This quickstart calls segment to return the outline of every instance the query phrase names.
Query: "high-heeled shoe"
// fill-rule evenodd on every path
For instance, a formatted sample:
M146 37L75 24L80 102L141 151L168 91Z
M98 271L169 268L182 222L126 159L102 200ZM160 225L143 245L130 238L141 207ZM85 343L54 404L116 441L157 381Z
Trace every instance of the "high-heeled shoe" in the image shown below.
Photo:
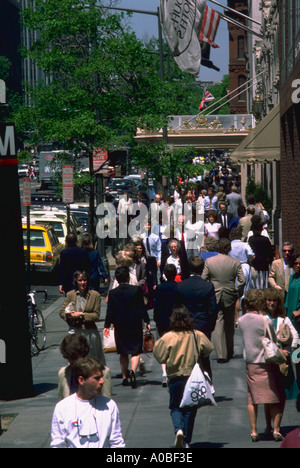
M273 432L273 436L275 441L278 442L280 442L284 440L284 436L279 432Z
M258 434L251 433L251 438L252 442L259 442L260 439Z
M135 375L134 371L131 370L130 375L130 383L132 388L136 388L137 384Z

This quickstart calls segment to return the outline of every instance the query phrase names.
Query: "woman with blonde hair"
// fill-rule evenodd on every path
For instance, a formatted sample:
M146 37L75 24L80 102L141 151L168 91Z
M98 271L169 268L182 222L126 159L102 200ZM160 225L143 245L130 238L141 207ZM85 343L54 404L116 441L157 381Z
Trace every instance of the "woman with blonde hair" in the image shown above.
M276 342L276 337L273 322L270 318L265 319L261 311L263 308L263 292L255 289L251 289L246 291L243 302L244 309L246 312L238 321L239 327L241 331L244 343L244 355L246 363L246 377L248 389L248 414L251 431L251 438L253 442L258 442L259 438L257 427L258 404L262 404L266 405L274 424L273 435L275 441L282 441L283 437L280 432L280 427L286 398L278 365L267 363L264 356L264 349L262 343L262 339L265 335L265 320L267 320L271 335L270 339Z

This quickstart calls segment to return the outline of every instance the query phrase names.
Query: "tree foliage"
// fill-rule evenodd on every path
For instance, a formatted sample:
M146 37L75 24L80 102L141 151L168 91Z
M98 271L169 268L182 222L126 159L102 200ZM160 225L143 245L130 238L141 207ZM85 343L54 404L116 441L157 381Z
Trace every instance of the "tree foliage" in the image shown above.
M167 81L162 81L153 66L151 57L141 41L132 33L122 26L123 14L110 14L99 6L86 8L81 0L30 0L23 16L23 23L30 29L39 31L38 39L29 51L22 50L24 54L28 54L44 71L48 79L48 84L42 83L37 87L28 91L30 106L22 108L15 118L18 131L31 131L31 138L34 144L38 140L47 142L51 140L60 141L75 149L94 146L108 147L130 142L134 137L137 127L159 128L166 123L166 114L178 111L177 98L178 88Z

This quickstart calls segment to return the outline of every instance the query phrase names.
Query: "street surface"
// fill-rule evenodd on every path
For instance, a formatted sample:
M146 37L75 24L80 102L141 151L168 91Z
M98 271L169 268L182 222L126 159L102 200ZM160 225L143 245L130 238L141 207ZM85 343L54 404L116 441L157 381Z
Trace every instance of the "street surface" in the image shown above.
M47 303L42 303L43 296L37 296L37 302L45 317L47 332L46 348L32 359L34 397L15 401L0 401L0 415L12 414L17 416L0 438L0 448L48 448L50 441L50 431L52 415L57 399L57 375L59 368L67 364L59 352L59 346L67 331L67 325L58 315L64 298L58 291L57 277L47 274L31 274L31 289L47 289L48 293ZM211 354L211 362L217 407L206 407L199 410L196 420L191 448L280 448L280 443L267 439L264 435L265 424L263 407L259 406L258 426L261 442L251 443L247 409L247 388L245 376L245 363L243 359L243 345L240 333L236 328L235 337L235 356L226 364L218 364L215 353ZM140 453L133 449L169 450L174 444L174 435L168 407L169 401L168 390L161 385L161 367L154 358L152 353L142 355L146 366L146 372L143 376L137 373L137 389L121 386L119 356L115 353L106 354L106 364L110 368L112 377L113 398L119 407L123 434L129 453ZM282 424L282 432L287 433L300 425L300 418L295 407L295 401L287 401ZM101 337L103 332L106 304L103 296L101 304L100 320L97 324ZM149 314L151 319L152 332L156 333L152 309Z

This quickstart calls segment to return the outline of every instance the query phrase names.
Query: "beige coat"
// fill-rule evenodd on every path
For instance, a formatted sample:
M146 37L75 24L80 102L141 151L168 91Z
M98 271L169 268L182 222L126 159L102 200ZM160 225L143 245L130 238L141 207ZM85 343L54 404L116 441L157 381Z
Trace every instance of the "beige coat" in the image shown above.
M67 293L66 297L60 312L60 317L64 320L70 325L78 328L85 329L97 329L95 322L99 320L100 314L101 296L97 291L93 290L89 290L86 305L83 314L85 319L73 319L69 318L65 312L67 305L72 302L76 305L76 290L72 290Z
M283 291L287 292L288 290L290 277L291 275L291 269L288 265L286 268L286 277L284 277L284 270L283 259L279 259L273 261L270 269L268 281L270 287L280 286L281 287Z
M218 305L221 301L225 307L230 307L238 298L242 296L246 282L241 265L241 262L238 260L223 254L219 254L217 255L206 259L204 269L202 274L202 278L213 283ZM237 280L237 288L236 285L236 278Z
M196 358L197 354L194 342L194 336L192 332L182 331L179 332L171 331L162 336L154 345L154 356L160 364L166 364L167 375L169 379L181 376L189 376L196 362ZM197 330L194 330L200 355L204 357L208 357L210 353L215 349L209 339L201 332Z

